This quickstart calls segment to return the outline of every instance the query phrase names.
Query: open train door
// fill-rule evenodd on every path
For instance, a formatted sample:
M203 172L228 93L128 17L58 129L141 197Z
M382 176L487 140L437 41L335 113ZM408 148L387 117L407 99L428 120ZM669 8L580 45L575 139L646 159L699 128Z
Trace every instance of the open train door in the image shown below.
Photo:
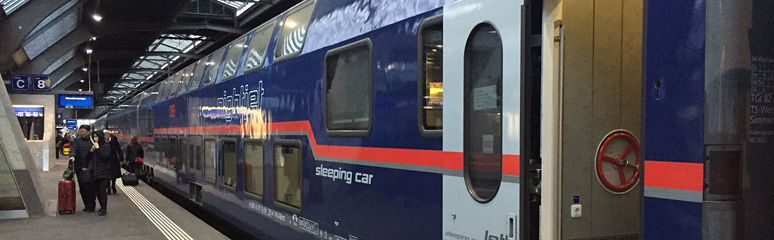
M443 40L444 118L443 151L461 153L455 163L454 172L443 177L443 239L518 239L519 189L519 172L520 104L521 10L522 0L460 0L445 6L443 16Z
M541 141L542 164L541 239L642 239L644 148L640 145L642 136L643 28L643 1L609 0L586 0L580 1L546 0L544 4L543 40L543 71Z

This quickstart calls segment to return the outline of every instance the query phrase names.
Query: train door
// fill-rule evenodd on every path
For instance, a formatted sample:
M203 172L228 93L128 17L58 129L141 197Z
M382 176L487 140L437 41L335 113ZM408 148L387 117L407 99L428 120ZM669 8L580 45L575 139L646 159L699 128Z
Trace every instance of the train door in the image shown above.
M644 149L639 140L642 136L642 90L643 76L642 71L643 1L609 0L591 0L579 1L545 0L544 4L543 41L543 71L541 141L542 166L541 239L642 239Z
M517 239L519 205L519 140L520 136L519 121L520 93L521 1L501 0L460 0L444 7L443 22L443 37L444 121L443 148L445 152L459 153L454 173L443 176L443 239Z

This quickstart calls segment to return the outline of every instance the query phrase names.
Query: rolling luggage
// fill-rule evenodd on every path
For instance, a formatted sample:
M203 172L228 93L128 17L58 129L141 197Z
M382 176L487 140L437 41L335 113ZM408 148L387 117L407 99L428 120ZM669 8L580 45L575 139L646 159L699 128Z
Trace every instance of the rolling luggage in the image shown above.
M75 212L75 185L73 179L61 179L58 184L58 210L59 214L71 214Z
M127 186L134 186L138 185L138 178L135 174L131 173L124 173L121 177L121 179L124 185Z

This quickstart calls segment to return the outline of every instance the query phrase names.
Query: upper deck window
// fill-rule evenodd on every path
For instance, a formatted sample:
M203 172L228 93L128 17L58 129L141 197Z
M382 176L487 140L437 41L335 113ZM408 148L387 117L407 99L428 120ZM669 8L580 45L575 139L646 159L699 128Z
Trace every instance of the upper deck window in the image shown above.
M372 49L370 39L365 39L330 51L326 56L325 63L326 91L326 126L329 135L348 136L367 136L370 132L372 123L371 119L372 111Z
M209 85L213 83L217 80L218 70L220 65L222 61L222 57L224 52L224 49L220 49L210 56L209 60L206 64L208 69L206 76L204 80L204 84L205 86Z
M178 95L182 95L186 93L189 87L188 88L189 82L189 80L193 74L193 72L194 66L192 65L186 68L182 71L181 72L181 79L179 80L179 84Z
M169 87L169 92L168 94L169 98L173 97L177 95L178 89L180 84L179 84L181 77L181 72L179 72L169 78L169 84L168 89Z
M247 48L246 47L245 42L247 37L241 37L232 44L229 48L226 58L224 62L224 68L222 77L222 81L225 81L235 77L241 57L243 49Z
M195 69L193 72L193 76L190 80L189 87L189 91L192 91L198 89L205 71L206 67L205 65L206 61L202 60L200 60L196 62Z
M284 22L281 23L282 28L275 48L275 53L274 55L275 59L280 60L288 58L299 54L303 47L305 40L309 22L314 8L314 6L311 2L306 5L300 7L296 9L288 15Z
M272 29L273 24L267 24L266 26L262 27L256 31L252 38L250 42L245 64L245 72L247 72L262 67L265 61L266 53L267 48L271 37Z

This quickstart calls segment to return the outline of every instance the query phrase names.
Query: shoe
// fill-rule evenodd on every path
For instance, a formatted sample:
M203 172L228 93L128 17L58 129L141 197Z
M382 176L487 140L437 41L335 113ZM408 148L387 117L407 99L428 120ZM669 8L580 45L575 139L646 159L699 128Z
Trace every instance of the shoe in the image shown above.
M106 211L105 209L101 209L98 211L98 215L101 216L102 216L106 215Z
M95 210L94 209L84 208L83 211L86 212L95 212Z
M112 188L113 195L114 194L118 193L117 192L116 188L115 187L114 185Z

